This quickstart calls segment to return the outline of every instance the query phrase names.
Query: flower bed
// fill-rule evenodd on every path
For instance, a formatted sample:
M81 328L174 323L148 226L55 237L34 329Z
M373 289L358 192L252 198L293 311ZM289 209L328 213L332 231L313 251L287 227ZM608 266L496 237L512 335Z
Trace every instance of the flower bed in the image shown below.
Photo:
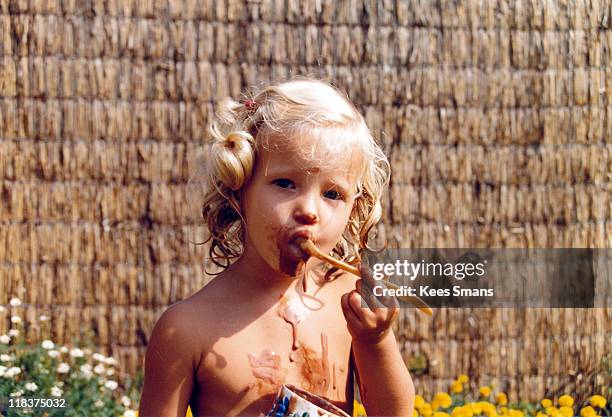
M11 317L11 330L0 336L0 417L29 416L34 414L49 417L104 417L109 416L138 417L137 407L143 380L142 372L134 377L126 377L124 385L117 382L116 359L92 351L86 342L76 341L70 346L59 346L51 340L42 340L33 345L25 342L23 318L14 313ZM460 375L450 386L448 392L438 392L428 401L420 395L416 396L413 417L612 417L610 403L611 387L605 394L608 398L601 395L593 395L579 403L569 395L563 395L555 399L544 398L537 404L522 402L511 404L504 392L496 391L492 386L481 386L473 395L468 392L469 380L468 375ZM65 407L35 409L29 405L7 408L8 404L21 405L19 401L43 397L51 400L64 401ZM355 401L354 416L366 416L363 405ZM12 298L9 303L15 310L21 306L19 298ZM41 328L49 325L49 317L39 316ZM187 417L192 417L191 410L187 409Z

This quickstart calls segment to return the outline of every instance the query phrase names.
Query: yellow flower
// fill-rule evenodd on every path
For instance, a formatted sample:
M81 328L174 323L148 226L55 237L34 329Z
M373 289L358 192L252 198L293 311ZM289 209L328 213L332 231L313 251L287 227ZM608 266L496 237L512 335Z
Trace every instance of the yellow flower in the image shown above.
M544 413L540 412L538 412L536 416L537 417L548 417L548 415Z
M418 417L419 415L417 410L415 409L413 409L413 411L412 416L414 417Z
M559 408L559 412L565 417L573 417L574 415L573 409L571 407L563 406Z
M497 411L495 405L494 405L487 401L481 401L477 404L479 404L483 411L485 415L489 417L493 417L497 416Z
M574 399L571 396L567 395L563 395L559 398L558 402L560 406L572 407L574 403Z
M552 417L554 417L558 415L559 414L559 410L555 407L553 406L549 406L551 407L546 407L545 412Z
M549 399L546 398L541 401L542 408L543 406L545 409L552 406L552 401Z
M186 412L186 417L193 417L193 416L190 406L188 406L187 413Z
M524 417L524 413L520 410L512 409L508 411L510 412L509 413L510 417Z
M585 406L587 407L582 408L580 412L580 416L583 417L595 417L597 414L595 410L590 406Z
M500 413L501 412L503 416L509 416L509 411L507 407L501 407L500 409Z
M495 400L497 404L502 405L502 406L507 405L508 401L506 394L504 392L500 392L495 396Z
M354 400L353 411L353 415L356 416L366 416L366 412L364 406L356 400Z
M472 410L474 414L475 415L479 415L483 413L483 409L482 405L478 402L474 402L467 404Z
M459 393L463 392L463 386L461 382L457 380L456 380L451 383L451 392L454 393Z
M449 408L452 404L452 400L450 396L446 393L442 392L437 392L434 396L432 403L432 408L435 410L440 407L445 408Z
M489 397L489 396L491 393L491 388L487 386L482 386L479 388L479 392L482 397Z
M467 383L469 381L469 377L465 374L461 374L458 378L457 380L463 384Z
M419 395L416 395L415 398L414 407L418 409L418 408L422 407L425 403L425 401L423 397Z
M452 413L452 417L473 417L474 414L470 407L464 406L458 406L453 409Z
M443 412L434 412L433 415L433 417L449 417L451 416L447 413Z
M602 396L598 395L593 395L590 399L590 404L594 407L605 408L607 403L607 399Z
M429 403L425 403L422 407L419 408L419 411L422 416L427 417L431 417L433 413L433 411L432 407Z

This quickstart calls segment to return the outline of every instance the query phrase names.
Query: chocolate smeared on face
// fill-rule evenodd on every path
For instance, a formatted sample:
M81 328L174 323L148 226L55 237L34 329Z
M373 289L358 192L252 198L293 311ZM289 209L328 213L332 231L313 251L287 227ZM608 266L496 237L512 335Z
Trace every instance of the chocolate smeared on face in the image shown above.
M306 262L309 258L309 256L301 251L299 247L292 241L288 241L287 237L290 232L289 228L280 225L278 228L271 229L268 235L268 239L273 242L276 242L276 247L278 251L278 269L283 272L283 273L292 277L296 277L304 274L305 266Z

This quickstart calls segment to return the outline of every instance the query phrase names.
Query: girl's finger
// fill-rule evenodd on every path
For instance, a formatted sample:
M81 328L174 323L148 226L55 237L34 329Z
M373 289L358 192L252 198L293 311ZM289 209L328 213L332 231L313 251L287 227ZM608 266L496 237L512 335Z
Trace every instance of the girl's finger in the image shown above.
M350 297L351 293L345 293L341 298L341 303L342 309L344 314L347 319L351 318L359 322L361 321L360 317L359 315L355 313L354 309L351 307L350 302Z
M349 294L348 301L350 306L356 315L364 325L364 326L372 328L376 326L377 320L376 314L372 310L369 306L364 306L364 301L362 297L356 291L352 291Z
M373 293L371 288L365 287L364 288L363 279L358 279L355 284L356 290L365 302L370 309L377 307L378 303ZM365 308L367 306L361 306Z
M349 295L348 293L341 296L341 304L343 313L349 329L351 332L362 333L367 329L352 309L349 304Z
M365 296L364 298L368 301L368 305L372 308L385 308L399 306L399 305L395 297L390 295L374 295L374 287L379 287L382 289L387 288L383 281L378 281L374 280L372 273L366 265L362 264L360 266L360 271L363 282L366 286ZM370 299L376 300L376 302L370 303Z
M395 320L399 314L399 308L389 308L385 309L381 309L376 313L378 313L376 317L378 326L388 327Z
M377 285L377 281L373 279L373 275L372 273L366 264L360 263L359 265L360 275L364 282L368 287L373 287Z

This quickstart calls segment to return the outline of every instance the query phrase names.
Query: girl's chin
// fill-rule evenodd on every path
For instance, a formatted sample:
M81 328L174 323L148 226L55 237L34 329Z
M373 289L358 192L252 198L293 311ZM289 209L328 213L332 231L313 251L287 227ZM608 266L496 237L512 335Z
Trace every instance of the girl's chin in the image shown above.
M282 262L281 260L280 268L283 273L294 278L302 275L304 271L305 267L305 261L300 261L296 263L292 262Z
M305 265L309 255L304 254L296 245L290 244L284 247L281 247L279 255L279 270L289 276L295 277L301 275L304 271Z

